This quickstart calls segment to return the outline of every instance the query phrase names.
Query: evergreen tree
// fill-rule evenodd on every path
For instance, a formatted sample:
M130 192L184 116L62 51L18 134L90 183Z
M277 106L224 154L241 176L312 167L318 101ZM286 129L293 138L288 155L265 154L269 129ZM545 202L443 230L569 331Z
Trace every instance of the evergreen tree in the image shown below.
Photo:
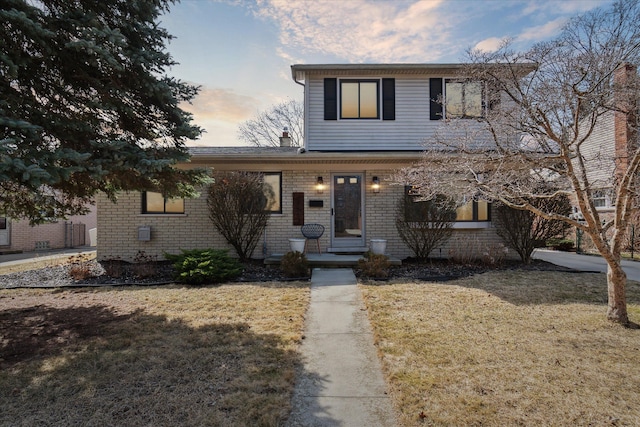
M41 0L34 2L23 0L0 0L0 155L0 212L7 216L28 218L34 224L53 214L57 217L81 213L99 190L114 200L118 191L137 190L155 190L170 196L191 196L205 177L203 171L175 169L176 162L189 159L185 141L199 136L201 129L191 123L191 115L179 108L179 103L191 100L197 94L197 88L164 74L167 68L175 63L166 50L166 44L172 37L156 23L159 16L167 11L172 0Z

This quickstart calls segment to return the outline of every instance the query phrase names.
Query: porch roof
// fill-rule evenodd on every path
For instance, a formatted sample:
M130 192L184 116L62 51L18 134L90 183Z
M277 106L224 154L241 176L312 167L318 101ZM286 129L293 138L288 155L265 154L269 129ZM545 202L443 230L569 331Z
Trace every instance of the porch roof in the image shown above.
M296 147L190 147L191 159L191 166L214 166L219 169L231 169L241 165L261 169L273 168L274 165L286 166L295 169L311 168L315 165L320 166L335 165L375 165L396 167L411 164L419 160L422 155L422 151L344 151L337 152L309 151L300 150Z

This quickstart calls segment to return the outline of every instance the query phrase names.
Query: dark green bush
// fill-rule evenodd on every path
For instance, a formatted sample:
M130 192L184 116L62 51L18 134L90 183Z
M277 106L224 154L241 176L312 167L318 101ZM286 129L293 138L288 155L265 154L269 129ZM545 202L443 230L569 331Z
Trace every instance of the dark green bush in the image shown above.
M375 254L371 252L368 252L363 259L358 260L358 267L361 271L361 275L365 277L382 279L388 277L390 264L389 259L386 255L380 254Z
M296 251L291 251L286 253L283 257L281 261L281 268L285 276L290 277L305 277L309 276L309 269L308 262L305 255L303 253Z
M229 257L227 250L204 249L195 249L191 250L181 250L181 254L174 255L165 253L164 255L166 259L172 262L176 272L176 279L180 282L195 285L213 283L218 283L232 279L240 275L242 271L242 265L235 259Z
M546 243L546 246L561 251L572 251L574 248L574 241L566 239L559 239L553 238L555 239L548 239Z

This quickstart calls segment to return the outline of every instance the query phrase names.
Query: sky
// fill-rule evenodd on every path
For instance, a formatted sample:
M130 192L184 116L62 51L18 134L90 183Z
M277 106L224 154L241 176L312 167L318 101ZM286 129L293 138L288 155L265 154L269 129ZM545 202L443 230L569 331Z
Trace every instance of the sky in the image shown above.
M194 115L194 123L205 129L201 138L187 144L203 146L236 146L247 145L238 138L238 125L278 103L292 99L302 101L304 88L292 81L290 65L297 64L376 63L463 63L467 49L474 48L492 51L504 37L514 39L516 49L525 49L533 44L556 36L569 18L585 11L610 5L613 0L254 0L183 0L160 18L160 25L175 37L167 46L177 64L168 73L201 88L191 105L182 106Z

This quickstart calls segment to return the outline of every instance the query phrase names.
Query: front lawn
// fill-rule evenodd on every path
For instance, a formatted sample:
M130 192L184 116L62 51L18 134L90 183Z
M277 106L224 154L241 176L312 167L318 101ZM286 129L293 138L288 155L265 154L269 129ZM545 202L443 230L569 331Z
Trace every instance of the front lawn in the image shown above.
M54 425L200 426L276 425L288 415L291 395L295 379L295 366L301 361L297 348L301 339L309 293L309 283L272 283L236 284L214 287L184 287L180 286L42 290L28 289L0 290L0 425L15 426Z
M604 274L504 271L487 273L444 283L409 283L401 281L361 285L395 406L401 414L403 426L431 425L456 426L552 425L557 426L590 425L640 425L640 330L624 328L606 321L606 280ZM628 286L630 320L640 324L640 285L632 281Z

